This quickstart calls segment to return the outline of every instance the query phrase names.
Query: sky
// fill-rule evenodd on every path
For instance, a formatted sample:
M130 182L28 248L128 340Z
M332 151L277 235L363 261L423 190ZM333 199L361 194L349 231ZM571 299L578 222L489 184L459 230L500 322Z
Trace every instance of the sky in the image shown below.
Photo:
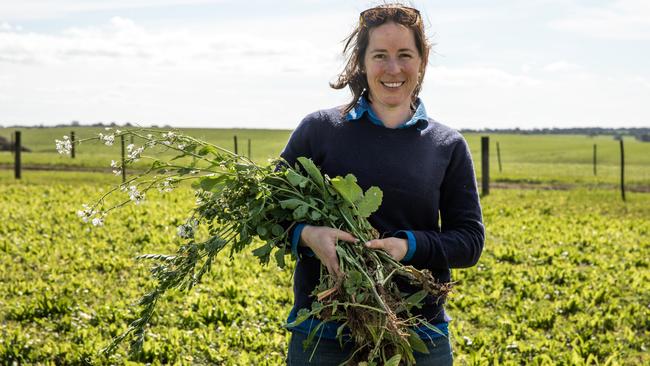
M189 127L293 129L307 113L349 102L349 90L333 90L329 84L343 68L342 42L356 24L359 12L378 3L370 1L318 0L295 1L161 0L23 0L0 2L0 125L54 125L78 120L81 124L108 123ZM463 0L410 1L411 5L421 10L433 48L420 95L431 118L457 129L507 128L620 127L650 127L650 0Z

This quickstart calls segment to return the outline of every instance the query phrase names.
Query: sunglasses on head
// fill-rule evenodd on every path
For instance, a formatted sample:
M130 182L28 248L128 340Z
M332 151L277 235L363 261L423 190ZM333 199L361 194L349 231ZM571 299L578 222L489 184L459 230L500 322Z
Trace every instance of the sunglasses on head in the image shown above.
M386 18L390 18L401 24L408 25L413 25L417 23L420 18L420 12L414 8L401 6L399 7L392 7L380 6L368 9L360 13L360 25L371 25L382 23L386 21Z

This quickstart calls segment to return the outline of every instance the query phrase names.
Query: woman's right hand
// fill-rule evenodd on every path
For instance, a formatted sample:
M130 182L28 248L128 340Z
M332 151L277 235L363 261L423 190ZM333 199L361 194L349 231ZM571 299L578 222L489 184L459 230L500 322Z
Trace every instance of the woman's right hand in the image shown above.
M359 240L349 233L344 231L332 228L331 227L306 225L303 229L301 235L301 240L300 245L308 247L313 251L316 256L327 269L330 274L338 276L342 275L339 265L338 257L336 251L336 246L337 240L341 240L352 243L355 243Z

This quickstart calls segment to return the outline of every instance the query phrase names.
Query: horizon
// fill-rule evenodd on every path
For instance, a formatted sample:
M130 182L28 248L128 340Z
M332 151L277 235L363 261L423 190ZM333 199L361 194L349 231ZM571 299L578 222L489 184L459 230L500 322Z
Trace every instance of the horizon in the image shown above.
M327 85L343 67L342 42L356 22L359 12L377 2L365 1L322 0L273 2L220 0L120 0L107 3L97 0L58 0L45 3L34 0L0 4L0 125L54 125L76 121L86 125L107 121L192 128L294 129L307 113L347 103L349 91L335 91ZM640 0L604 0L586 5L583 0L541 0L526 2L503 0L489 4L466 0L451 4L439 0L410 2L420 9L433 47L421 96L430 117L456 129L639 128L650 125L650 47L650 2Z

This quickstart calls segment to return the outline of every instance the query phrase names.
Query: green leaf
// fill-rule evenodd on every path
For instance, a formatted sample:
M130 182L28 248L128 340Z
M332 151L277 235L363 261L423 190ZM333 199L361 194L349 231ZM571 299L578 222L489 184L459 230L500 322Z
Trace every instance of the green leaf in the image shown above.
M203 146L197 153L198 155L203 156L207 155L208 154L218 155L218 151L215 147L211 146Z
M315 221L320 219L322 216L320 212L316 211L311 211L310 214L310 218Z
M338 176L332 179L331 180L332 185L339 194L342 197L352 205L355 205L357 201L363 198L363 192L359 185L357 184L357 180L355 176L351 174L347 174L344 178Z
M300 324L309 318L312 314L308 309L304 308L303 308L298 311L296 318L293 322L286 324L286 327L290 327L288 328L294 327Z
M321 189L324 189L324 179L320 171L313 162L312 160L305 157L298 157L297 159L300 163L309 176L316 182Z
M284 229L281 225L275 224L271 227L271 232L273 236L279 237L280 236L284 233Z
M285 247L280 247L275 253L275 258L277 263L280 268L284 268L285 266L285 262L284 258L285 254Z
M304 218L307 214L309 207L306 205L300 205L302 206L298 206L293 212L293 216L294 220L300 220Z
M411 306L415 306L419 308L422 306L422 300L427 297L427 293L425 290L421 290L411 295L407 298L405 299L406 303L410 304Z
M291 185L296 186L305 187L308 181L309 180L305 177L299 174L293 170L287 170L286 172L286 176L289 181Z
M292 198L292 199L283 200L279 202L281 207L284 209L294 209L298 207L299 206L304 204L304 201L303 201L299 199Z
M421 353L428 354L429 354L429 351L425 343L419 337L412 329L408 329L409 335L408 341L412 349Z
M265 237L268 233L268 229L265 227L261 225L259 226L257 226L256 231L259 237Z
M228 177L224 175L218 176L208 176L201 178L200 183L200 188L206 191L211 191L217 194L224 187Z
M396 354L387 361L386 362L384 365L387 366L398 366L401 360L401 356L400 354Z
M383 192L378 187L372 186L365 193L362 199L357 204L358 214L362 217L367 218L380 207L382 200L383 196Z
M268 256L272 249L272 246L268 243L252 251L253 255L257 256L258 257L263 257Z

